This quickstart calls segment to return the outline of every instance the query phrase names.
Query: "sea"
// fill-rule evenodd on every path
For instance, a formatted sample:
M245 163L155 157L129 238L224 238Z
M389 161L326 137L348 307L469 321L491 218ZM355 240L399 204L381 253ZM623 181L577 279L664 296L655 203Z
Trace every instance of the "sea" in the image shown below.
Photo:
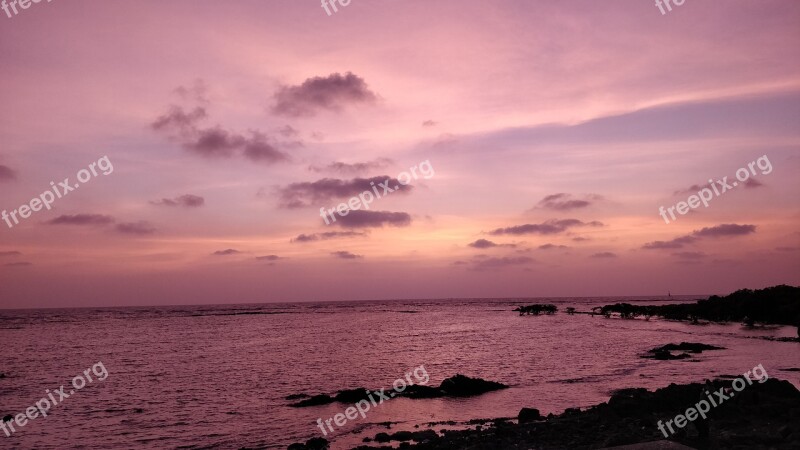
M727 375L740 375L760 364L770 377L788 380L800 387L799 376L800 346L778 339L797 336L797 328L774 326L750 329L738 324L694 324L661 320L607 318L597 315L563 313L567 306L586 313L593 307L612 303L655 304L690 302L704 296L505 299L456 299L62 309L0 310L0 415L19 415L60 388L73 393L20 427L8 436L0 432L0 448L17 449L278 449L319 436L330 440L332 450L353 448L381 432L467 427L472 420L516 416L522 407L538 408L544 415L605 402L616 389L638 387L652 389ZM362 388L391 391L393 381L422 366L432 387L457 374L505 383L509 388L474 397L424 399L392 398L324 436L316 421L333 417L352 405L338 403L302 408L291 407L288 395L332 393L345 389ZM690 359L667 361L640 358L651 348L684 341L705 343L726 348L693 355ZM561 309L556 315L520 316L513 308L532 303L554 303ZM73 377L88 377L93 380L77 391L72 384ZM103 381L90 370L100 362L108 375Z

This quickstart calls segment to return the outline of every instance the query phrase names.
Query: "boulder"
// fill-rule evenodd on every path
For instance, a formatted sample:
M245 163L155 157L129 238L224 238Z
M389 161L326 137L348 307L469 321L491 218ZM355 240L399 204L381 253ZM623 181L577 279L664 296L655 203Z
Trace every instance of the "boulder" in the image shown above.
M537 420L541 420L542 418L538 409L530 408L522 408L518 415L518 419L519 423L524 423Z

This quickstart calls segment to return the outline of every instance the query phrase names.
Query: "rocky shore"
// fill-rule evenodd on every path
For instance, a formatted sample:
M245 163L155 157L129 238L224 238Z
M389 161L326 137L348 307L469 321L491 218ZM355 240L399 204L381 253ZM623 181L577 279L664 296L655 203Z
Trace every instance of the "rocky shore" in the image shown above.
M541 416L535 408L524 408L516 419L505 418L470 422L474 426L461 430L443 430L436 432L431 429L378 434L356 450L403 448L423 450L488 449L593 449L670 440L695 449L800 449L800 391L787 381L771 378L762 383L756 382L732 397L731 375L703 383L672 385L652 392L644 389L624 389L613 394L607 402L582 410L575 408L558 415ZM721 389L731 398L710 410L707 421L692 421L668 438L659 430L658 422L672 419L706 397L705 391ZM304 444L292 444L291 450L320 450L329 448L325 439L316 438Z

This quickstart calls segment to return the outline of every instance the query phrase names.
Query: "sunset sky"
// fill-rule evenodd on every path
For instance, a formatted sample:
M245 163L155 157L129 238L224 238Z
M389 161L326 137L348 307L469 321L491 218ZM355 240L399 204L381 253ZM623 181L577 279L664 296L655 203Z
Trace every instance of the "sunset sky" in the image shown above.
M0 10L0 208L11 213L68 177L75 185L77 172L107 155L114 172L96 177L10 228L0 221L0 308L424 298L715 294L800 281L800 3L792 1L687 1L664 16L650 0L592 1L354 0L331 16L314 0L57 1L36 3L10 18ZM320 214L370 187L369 180L392 178L428 160L435 173L372 203L370 210L326 226ZM731 183L737 170L766 155L772 169L731 190L667 224L658 214L726 175Z

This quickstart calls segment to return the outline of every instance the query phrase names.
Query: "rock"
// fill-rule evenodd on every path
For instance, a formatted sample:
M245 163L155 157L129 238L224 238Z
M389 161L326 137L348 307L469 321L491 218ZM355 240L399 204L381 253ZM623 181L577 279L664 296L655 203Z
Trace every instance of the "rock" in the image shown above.
M437 398L441 397L445 394L438 388L420 385L411 385L406 388L403 392L397 395L414 399L433 398Z
M390 441L391 439L390 435L384 432L382 432L377 434L376 435L374 439L377 442L385 443Z
M351 389L339 391L334 398L335 401L345 403L355 403L363 399L368 399L367 389L363 388L357 388L355 389Z
M443 380L439 389L449 396L462 397L473 396L496 390L508 388L509 387L499 382L488 381L477 378L472 378L458 374L456 376Z
M529 408L522 408L518 415L518 419L519 423L525 423L533 421L542 419L539 409Z
M13 420L13 415L9 414L5 416L4 416L2 420L2 422L9 422Z
M307 441L305 445L308 450L327 450L329 447L329 443L326 439L317 437L318 438L313 438Z
M300 393L298 394L292 394L285 397L286 400L295 400L303 398L307 398L310 396L304 393Z
M315 406L329 404L334 402L333 398L325 394L320 394L301 401L296 403L291 404L288 406L295 407L302 407Z
M394 433L391 437L392 440L401 441L401 442L406 441L410 441L413 437L413 433L409 431L399 431Z
M682 342L679 344L669 344L649 350L648 353L658 353L666 351L686 351L694 353L701 353L706 350L721 350L726 348L700 343Z

